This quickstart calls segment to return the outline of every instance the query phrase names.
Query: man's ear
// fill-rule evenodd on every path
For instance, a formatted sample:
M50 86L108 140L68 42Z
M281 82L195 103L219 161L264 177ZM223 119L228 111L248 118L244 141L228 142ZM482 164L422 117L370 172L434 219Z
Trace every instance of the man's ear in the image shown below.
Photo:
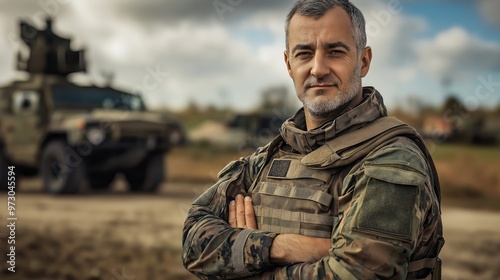
M292 77L292 73L289 59L288 52L286 49L284 52L284 59L287 69L288 72L290 77Z
M369 71L372 58L372 52L371 47L366 47L363 51L361 58L361 77L365 77L368 73Z

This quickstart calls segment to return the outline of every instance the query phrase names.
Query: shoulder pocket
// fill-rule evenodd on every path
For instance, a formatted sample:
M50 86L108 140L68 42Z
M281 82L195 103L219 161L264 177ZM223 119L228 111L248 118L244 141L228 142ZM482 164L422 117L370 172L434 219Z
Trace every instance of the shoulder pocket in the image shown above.
M368 178L364 192L361 198L360 210L355 225L355 230L379 236L403 241L411 243L414 233L413 223L415 216L417 198L419 191L419 186L425 185L426 177L417 171L406 169L402 166L367 165L365 168L365 173Z
M372 178L370 178L365 193L361 202L359 215L355 226L357 230L379 236L387 237L405 241L411 241L412 233L412 227L416 198L418 191L417 186L400 185L389 183Z

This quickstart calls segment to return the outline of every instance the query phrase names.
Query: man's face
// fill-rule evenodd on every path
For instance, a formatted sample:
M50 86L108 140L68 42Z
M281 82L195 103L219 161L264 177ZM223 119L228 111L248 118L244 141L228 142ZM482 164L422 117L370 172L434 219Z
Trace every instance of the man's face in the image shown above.
M317 20L311 17L307 17L297 14L291 19L289 28L288 47L285 53L285 60L290 76L293 80L298 97L303 103L306 111L314 116L321 117L347 105L362 94L361 79L368 71L372 51L367 47L359 57L356 47L356 43L350 17L341 7L335 7Z

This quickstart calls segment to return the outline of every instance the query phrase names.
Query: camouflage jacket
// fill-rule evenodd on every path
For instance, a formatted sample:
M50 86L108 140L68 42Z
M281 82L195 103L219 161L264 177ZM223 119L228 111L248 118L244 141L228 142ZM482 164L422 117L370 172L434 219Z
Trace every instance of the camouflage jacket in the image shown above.
M232 162L219 173L219 181L197 199L188 213L183 232L183 263L190 272L202 279L234 279L238 278L269 279L413 279L427 275L428 271L411 272L408 266L410 262L437 255L438 229L441 225L440 211L437 195L434 191L428 163L418 147L410 140L404 137L398 137L381 146L350 167L347 172L339 172L341 182L339 215L334 224L331 236L332 244L330 255L314 263L295 263L274 265L269 262L270 246L279 232L231 228L228 223L228 204L238 194L247 194L270 155L276 153L271 144L259 149L251 156ZM282 133L285 142L279 149L289 149L297 153L308 154L322 146L328 139L347 134L387 115L382 98L374 88L364 88L364 101L354 109L314 130L305 131L303 111L299 111L294 117L283 124Z

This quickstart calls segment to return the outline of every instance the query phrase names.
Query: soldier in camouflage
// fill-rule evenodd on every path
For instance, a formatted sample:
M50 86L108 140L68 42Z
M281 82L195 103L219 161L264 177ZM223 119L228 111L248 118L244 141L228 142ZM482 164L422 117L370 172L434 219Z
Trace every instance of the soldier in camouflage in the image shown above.
M388 116L380 93L372 87L362 87L361 80L368 72L372 56L371 48L366 46L365 22L362 13L346 0L301 0L291 9L286 24L287 47L285 51L285 61L299 98L305 106L283 124L280 135L265 147L260 148L251 156L232 162L219 173L219 180L193 203L184 226L183 237L183 263L188 270L198 277L206 279L440 279L440 261L438 255L444 243L441 220L439 183L432 160L421 139L414 129L394 118Z

